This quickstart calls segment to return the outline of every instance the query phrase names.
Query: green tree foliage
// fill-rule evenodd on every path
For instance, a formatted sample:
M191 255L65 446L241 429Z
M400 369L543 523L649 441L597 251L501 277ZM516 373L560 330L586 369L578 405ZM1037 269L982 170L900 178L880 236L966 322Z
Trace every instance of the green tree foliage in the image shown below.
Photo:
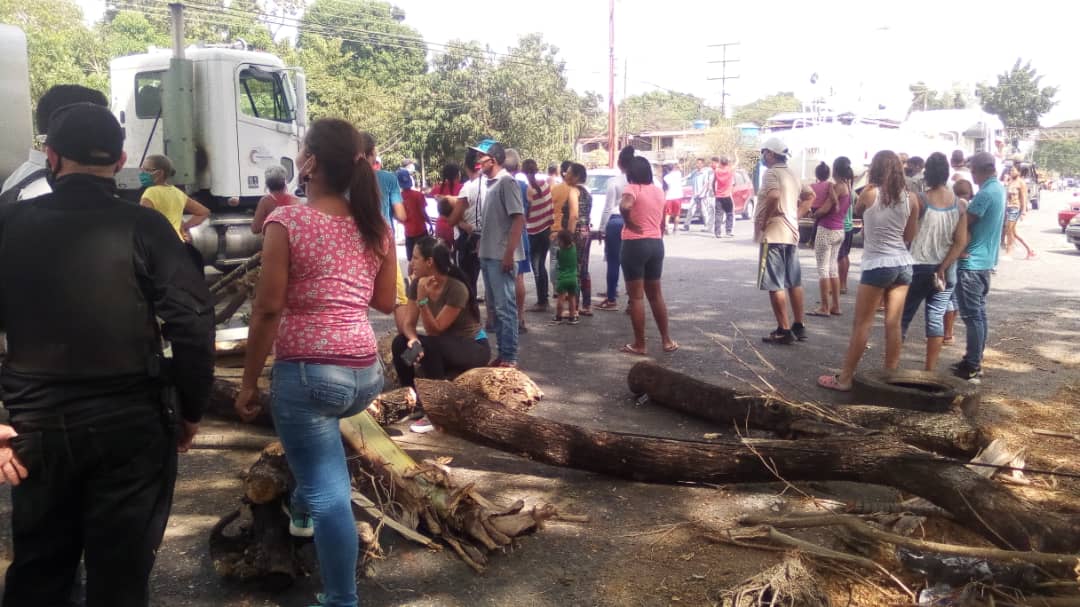
M722 117L718 109L708 106L702 98L672 91L656 91L628 97L619 104L617 112L619 123L619 131L625 133L637 133L660 130L673 130L690 129L694 120L700 119L718 122Z
M0 0L0 22L18 26L26 33L29 55L29 68L32 99L37 99L51 86L58 83L74 83L102 88L107 83L91 77L93 71L91 50L97 45L93 33L82 24L82 12L73 0L36 0L32 2L21 0Z
M251 47L276 53L289 65L298 65L306 71L309 117L340 116L374 135L387 165L406 157L424 159L432 169L445 159L460 159L465 147L484 137L494 137L543 163L570 157L575 137L603 122L597 94L579 95L568 87L564 63L557 51L537 34L522 37L517 46L505 53L494 53L475 42L454 42L432 55L429 67L426 45L418 32L405 24L403 12L378 0L316 0L300 22L298 42L274 40L275 27L304 8L303 0L192 0L185 8L185 30L187 42L227 43L242 37ZM150 46L168 47L171 43L166 0L110 0L103 20L92 27L85 26L75 0L0 0L0 21L21 26L28 36L33 98L57 83L84 84L108 92L109 62L115 57L144 52Z
M403 22L405 16L403 11L379 0L317 0L304 12L297 45L302 49L313 37L336 38L343 40L342 49L352 57L350 68L356 73L387 83L397 83L411 76L424 73L426 69L426 47L419 32Z
M969 107L972 103L967 91L958 85L949 90L935 90L929 87L924 82L920 81L909 86L912 96L912 102L908 112L932 110L953 109L964 109Z
M1041 86L1042 75L1038 75L1029 62L1024 63L1018 58L1013 67L1008 71L999 75L995 86L983 84L978 85L977 92L984 110L998 116L1005 123L1006 127L1023 130L1038 127L1040 117L1050 111L1057 103L1054 99L1058 89L1052 86Z
M1080 175L1080 139L1055 140L1039 141L1035 150L1034 159L1040 168L1057 172L1063 175Z
M767 96L736 108L732 120L737 123L749 122L762 126L771 116L784 112L797 112L802 110L802 104L792 92L780 92Z

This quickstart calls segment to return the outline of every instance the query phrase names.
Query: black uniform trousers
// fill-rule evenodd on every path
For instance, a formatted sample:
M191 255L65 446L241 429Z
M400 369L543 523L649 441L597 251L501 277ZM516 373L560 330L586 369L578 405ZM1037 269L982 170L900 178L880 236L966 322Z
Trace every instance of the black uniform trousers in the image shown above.
M86 607L146 607L149 603L149 578L164 532L171 505L177 469L176 438L172 423L160 402L150 402L142 395L120 406L83 408L77 412L38 411L12 414L12 424L18 433L12 444L28 470L28 477L12 490L13 511L12 520L15 559L7 571L3 607L66 607L73 605L71 597L80 556L86 558Z

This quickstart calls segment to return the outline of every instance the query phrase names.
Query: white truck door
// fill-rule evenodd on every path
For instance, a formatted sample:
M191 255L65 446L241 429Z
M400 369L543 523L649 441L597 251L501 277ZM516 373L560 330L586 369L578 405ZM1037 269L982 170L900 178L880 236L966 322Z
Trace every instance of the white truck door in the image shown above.
M282 165L286 170L290 184L295 184L295 178L298 130L296 122L296 110L291 88L284 71L279 68L242 63L237 70L237 142L241 197L255 197L265 194L264 173L272 165Z

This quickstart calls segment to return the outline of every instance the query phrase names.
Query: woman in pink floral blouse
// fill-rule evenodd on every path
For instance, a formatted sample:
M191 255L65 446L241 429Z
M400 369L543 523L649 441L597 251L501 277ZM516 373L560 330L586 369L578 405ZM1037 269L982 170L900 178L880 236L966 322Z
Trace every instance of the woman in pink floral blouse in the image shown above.
M297 485L289 503L290 531L295 536L314 537L324 588L319 604L336 607L352 607L358 604L355 573L358 551L351 505L350 480L339 430L339 419L363 412L382 388L383 374L377 359L376 339L368 319L369 306L389 314L395 302L396 260L390 229L382 215L376 178L358 147L359 132L346 121L325 118L310 126L298 161L300 179L307 183L308 204L278 207L265 221L261 274L254 303L242 387L234 405L243 418L252 419L261 409L255 385L273 345L275 357L272 376L271 412Z

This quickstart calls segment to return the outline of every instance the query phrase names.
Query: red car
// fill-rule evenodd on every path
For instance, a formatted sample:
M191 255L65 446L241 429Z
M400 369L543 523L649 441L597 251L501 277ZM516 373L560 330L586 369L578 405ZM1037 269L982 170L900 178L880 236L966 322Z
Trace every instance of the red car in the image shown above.
M733 213L740 214L743 219L749 219L753 216L754 210L754 188L751 180L745 171L738 169L735 172L733 184Z
M1058 212L1058 222L1063 234L1072 218L1080 213L1080 192L1073 192L1074 200L1070 201L1065 208Z
M741 169L736 169L734 174L732 195L733 203L733 212L745 219L750 219L753 215L755 202L753 184L747 173ZM688 201L693 198L692 175L684 179L684 198Z

